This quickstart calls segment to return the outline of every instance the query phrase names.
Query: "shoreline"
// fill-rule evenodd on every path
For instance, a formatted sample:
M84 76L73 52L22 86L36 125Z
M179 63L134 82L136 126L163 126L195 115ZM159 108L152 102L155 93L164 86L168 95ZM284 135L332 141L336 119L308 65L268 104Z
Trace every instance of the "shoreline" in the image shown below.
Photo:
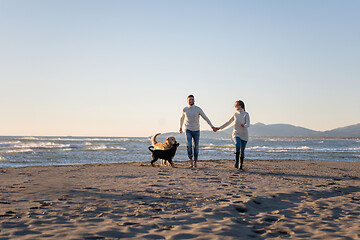
M61 164L49 165L21 166L3 166L5 167L0 166L0 169L15 168L28 168L49 167L74 166L91 165L106 165L127 164L140 164L144 167L148 162L150 165L150 160L145 160L147 161L119 162L115 162L93 163L77 163ZM267 162L288 162L286 161L295 162L308 162L308 163L312 162L337 163L356 163L360 164L360 161L343 161L315 160L302 160L294 159L296 160L284 159L246 159L245 157L245 161L250 161L250 162L254 161ZM198 160L198 162L202 162L223 161L235 161L232 159L211 159L209 160ZM182 163L187 162L190 160L175 160L174 163ZM160 160L159 161L158 159L157 164L159 164Z
M0 239L37 239L41 238L56 239L62 238L81 239L112 239L116 238L137 239L224 239L315 238L330 239L343 238L360 239L360 162L345 162L294 160L245 160L245 172L233 168L234 160L200 160L198 168L188 169L188 161L175 161L176 168L164 167L151 167L150 162L108 163L69 165L17 167L0 167L0 194Z

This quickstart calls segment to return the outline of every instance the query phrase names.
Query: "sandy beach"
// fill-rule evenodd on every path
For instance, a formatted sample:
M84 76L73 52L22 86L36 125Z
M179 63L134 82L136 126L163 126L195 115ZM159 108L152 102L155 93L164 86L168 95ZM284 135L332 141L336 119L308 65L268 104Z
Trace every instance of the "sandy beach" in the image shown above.
M149 163L96 164L42 167L10 168L0 168L1 193L0 198L0 239L160 239L360 239L360 163L347 162L277 161L246 160L245 171L233 169L233 161L227 160L210 161L200 161L198 169L188 169L188 162L176 162L175 168L165 167L151 167Z

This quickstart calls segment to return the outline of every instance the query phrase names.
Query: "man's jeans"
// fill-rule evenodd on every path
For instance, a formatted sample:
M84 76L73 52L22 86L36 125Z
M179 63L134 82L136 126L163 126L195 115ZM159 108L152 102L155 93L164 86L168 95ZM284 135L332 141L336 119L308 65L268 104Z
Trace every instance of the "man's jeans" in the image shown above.
M194 157L194 161L198 161L199 145L200 131L192 131L187 129L185 133L186 135L187 147L187 151L189 159ZM192 141L194 138L194 154L193 156L192 147Z

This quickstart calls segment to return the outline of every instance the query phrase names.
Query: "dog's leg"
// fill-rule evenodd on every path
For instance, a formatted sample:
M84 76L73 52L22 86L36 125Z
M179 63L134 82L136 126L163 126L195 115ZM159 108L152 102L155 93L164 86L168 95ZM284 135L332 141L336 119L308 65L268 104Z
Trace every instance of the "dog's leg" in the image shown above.
M168 160L168 162L172 168L174 165L174 164L172 160Z
M154 157L153 158L152 162L151 160L151 164L154 168L155 167L154 163L159 159Z
M164 166L169 166L169 164L168 160L163 159L165 160L163 160Z

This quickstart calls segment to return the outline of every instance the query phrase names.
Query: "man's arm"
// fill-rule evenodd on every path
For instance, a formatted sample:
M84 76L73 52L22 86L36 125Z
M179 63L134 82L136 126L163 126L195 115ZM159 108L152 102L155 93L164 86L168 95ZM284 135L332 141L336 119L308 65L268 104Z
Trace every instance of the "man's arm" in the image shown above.
M208 123L213 130L214 130L215 127L213 125L210 120L205 114L201 108L200 107L200 112L199 113L202 118Z
M180 119L180 128L179 132L182 133L183 132L182 128L185 116L185 113L183 109L182 114L182 115Z

